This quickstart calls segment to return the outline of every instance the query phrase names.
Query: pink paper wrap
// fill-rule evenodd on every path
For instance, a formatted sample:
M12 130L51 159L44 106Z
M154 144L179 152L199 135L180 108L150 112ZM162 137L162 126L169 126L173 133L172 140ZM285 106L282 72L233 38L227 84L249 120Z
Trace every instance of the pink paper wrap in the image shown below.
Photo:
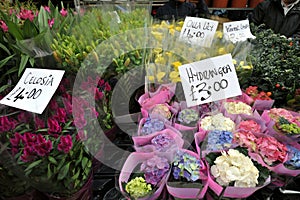
M134 152L130 154L124 164L120 173L119 180L119 185L121 193L129 200L130 200L127 193L126 192L123 188L122 185L123 182L127 183L133 171L138 165L147 160L151 158L156 154L152 153L140 153ZM137 199L140 200L156 200L160 195L165 186L167 180L169 175L169 173L164 176L159 184L159 186L154 193L151 194L151 196L147 196L142 198Z
M193 188L183 187L185 188L174 187L170 186L167 181L167 189L169 193L170 194L174 197L182 199L203 199L205 195L208 188L208 185L206 173L206 167L204 163L200 160L203 167L200 171L200 178L202 182L203 186L203 188ZM200 159L198 154L197 153L184 149L181 150L184 151L197 158ZM187 184L189 184L188 181Z

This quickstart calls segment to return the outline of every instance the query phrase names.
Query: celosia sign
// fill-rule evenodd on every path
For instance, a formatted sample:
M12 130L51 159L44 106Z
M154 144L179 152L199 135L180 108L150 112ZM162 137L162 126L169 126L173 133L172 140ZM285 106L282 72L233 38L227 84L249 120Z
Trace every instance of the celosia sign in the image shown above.
M228 22L223 24L223 29L224 37L228 40L232 41L233 42L244 41L248 38L255 38L255 36L253 36L250 29L249 20L240 20L242 21Z
M218 25L218 21L211 20L202 18L190 17L186 17L179 37L180 39L189 43L189 44L206 47L210 47L216 31Z
M54 70L31 68L27 68L23 74L21 78L13 90L6 96L0 101L0 103L9 106L36 113L41 114L44 110L51 99L57 88L64 74L64 70Z
M211 58L188 64L179 67L179 71L187 104L188 108L189 107L202 104L232 97L237 96L242 94L235 69L232 60L231 54L227 54L220 56Z

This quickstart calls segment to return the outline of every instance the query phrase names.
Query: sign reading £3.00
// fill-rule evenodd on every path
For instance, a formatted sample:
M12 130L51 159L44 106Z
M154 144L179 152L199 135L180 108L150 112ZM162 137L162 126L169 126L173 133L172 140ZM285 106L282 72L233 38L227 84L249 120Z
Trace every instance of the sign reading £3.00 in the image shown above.
M183 65L179 67L179 71L184 92L188 108L190 107L219 100L241 95L242 94L233 62L231 54L226 54L224 55L215 57L203 60L196 62Z
M9 106L36 113L41 114L44 110L48 104L56 90L64 74L64 70L53 70L33 68L27 68L23 74L19 81L12 91L1 100L0 103Z
M206 47L210 47L216 31L218 25L218 21L216 21L208 19L192 17L186 17L180 34L179 39L184 41L192 45L194 45Z

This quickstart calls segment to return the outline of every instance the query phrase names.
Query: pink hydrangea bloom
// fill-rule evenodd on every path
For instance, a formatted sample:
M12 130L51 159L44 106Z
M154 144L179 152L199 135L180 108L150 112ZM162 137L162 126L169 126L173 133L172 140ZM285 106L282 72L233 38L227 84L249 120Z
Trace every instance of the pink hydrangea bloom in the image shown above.
M255 133L257 133L261 131L261 127L258 123L253 120L244 120L246 121L241 121L238 126L238 129L242 129L247 131L251 131Z
M261 137L256 140L256 152L262 156L264 160L267 164L272 165L275 161L283 162L287 154L287 147L283 144L276 140L274 137L269 136L267 137Z
M243 130L242 129L234 133L234 141L240 145L241 146L249 148L253 150L257 149L256 148L256 140L257 138L251 131Z

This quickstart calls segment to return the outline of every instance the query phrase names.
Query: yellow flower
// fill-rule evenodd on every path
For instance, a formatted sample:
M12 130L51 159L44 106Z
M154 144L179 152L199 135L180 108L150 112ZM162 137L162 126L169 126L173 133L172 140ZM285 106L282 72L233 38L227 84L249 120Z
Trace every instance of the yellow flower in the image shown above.
M196 60L198 61L204 59L208 57L207 54L203 53L198 53L196 56Z
M243 65L242 68L243 69L249 70L252 69L252 66L248 65Z
M179 32L181 32L182 27L177 27L179 26L175 27L175 30Z
M158 64L165 64L166 62L165 58L160 55L159 54L155 60L155 63Z
M177 23L181 28L183 26L184 22L185 21L178 21Z
M163 38L163 34L159 32L155 31L153 31L151 32L155 39L158 39L156 40L161 41Z
M148 80L151 82L154 82L154 76L148 76Z
M226 51L224 47L222 47L218 49L218 54L222 54L220 55L225 54L226 54Z
M181 80L179 76L179 72L177 71L172 71L169 75L170 78L173 83L180 82Z
M215 37L216 35L216 37L221 39L223 37L223 33L220 31L216 31Z
M169 32L173 37L175 33L175 29L170 29Z
M237 63L238 62L234 59L232 59L233 64L236 65Z
M183 64L179 61L175 61L177 62L173 62L172 65L174 67L175 71L178 71L178 67L182 65Z
M164 77L166 73L164 72L159 72L159 74L158 72L156 76L158 81L158 82L162 82L162 78Z
M243 66L245 63L244 61L240 61L239 65Z
M165 21L162 21L161 24L161 28L168 28L169 24Z

